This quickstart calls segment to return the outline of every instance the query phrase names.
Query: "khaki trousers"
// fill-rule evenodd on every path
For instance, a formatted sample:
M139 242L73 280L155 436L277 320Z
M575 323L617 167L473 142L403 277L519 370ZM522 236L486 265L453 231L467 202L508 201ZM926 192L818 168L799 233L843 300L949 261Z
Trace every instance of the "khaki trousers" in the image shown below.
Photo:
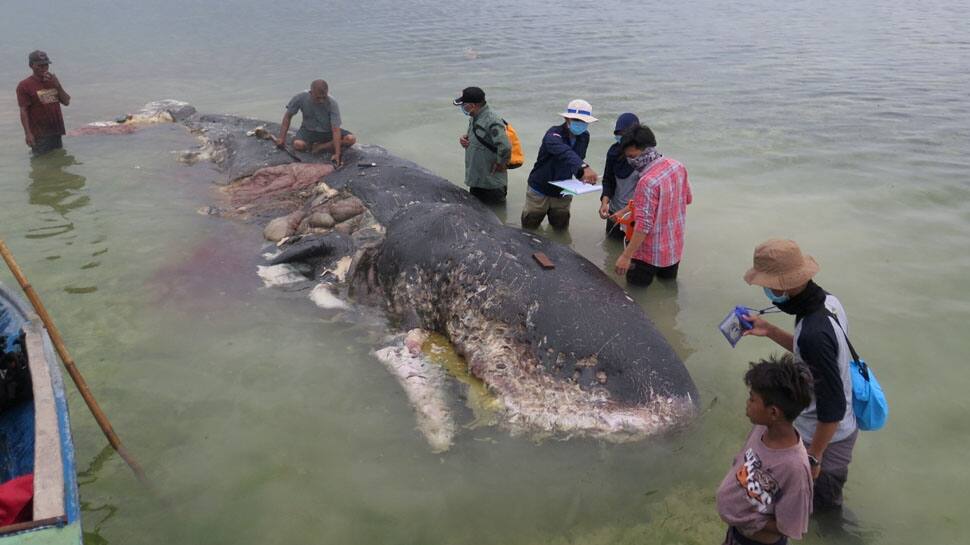
M570 216L571 197L552 197L539 194L527 189L526 200L521 216L522 228L537 229L547 215L549 223L553 228L564 229L568 227Z

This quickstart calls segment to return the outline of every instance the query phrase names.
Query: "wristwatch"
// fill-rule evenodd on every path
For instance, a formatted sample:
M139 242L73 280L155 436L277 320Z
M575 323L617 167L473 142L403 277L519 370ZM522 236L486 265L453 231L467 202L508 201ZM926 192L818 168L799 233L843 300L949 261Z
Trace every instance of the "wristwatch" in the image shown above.
M808 454L808 460L811 467L818 467L820 464L820 460L811 454Z

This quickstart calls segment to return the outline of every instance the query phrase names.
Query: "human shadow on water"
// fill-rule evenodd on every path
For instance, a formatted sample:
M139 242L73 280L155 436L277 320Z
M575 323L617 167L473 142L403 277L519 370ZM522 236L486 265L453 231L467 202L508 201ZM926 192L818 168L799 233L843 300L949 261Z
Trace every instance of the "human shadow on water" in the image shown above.
M90 196L80 192L85 188L86 177L64 170L71 166L80 164L74 157L61 148L46 154L31 158L30 182L27 188L30 204L48 206L57 214L57 218L52 217L42 218L43 222L53 224L30 229L25 238L41 239L60 235L72 231L75 225L67 216L73 210L82 208L90 204Z
M84 234L84 230L75 232L76 219L72 215L92 202L85 189L86 177L69 171L70 167L82 164L72 155L61 148L39 156L33 156L30 161L29 183L27 187L29 204L49 207L50 211L41 209L35 216L34 224L30 226L24 236L28 239L59 239L45 246L51 252L44 258L50 261L61 259L62 253L68 246L72 246L79 233ZM106 252L105 236L98 236L90 243L97 247L84 257L84 261L79 267L82 271L97 268L100 264L99 256ZM72 294L86 294L98 291L95 285L71 285L64 288L65 292Z
M843 507L835 509L817 510L813 515L814 532L826 542L837 543L845 545L861 545L878 542L878 536L871 530L867 530L861 525L853 512Z

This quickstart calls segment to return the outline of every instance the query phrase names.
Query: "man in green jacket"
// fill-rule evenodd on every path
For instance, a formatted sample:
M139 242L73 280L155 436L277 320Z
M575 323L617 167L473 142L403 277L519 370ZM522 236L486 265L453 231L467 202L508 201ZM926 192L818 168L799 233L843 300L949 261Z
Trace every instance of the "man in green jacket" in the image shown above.
M494 204L501 204L506 200L508 180L506 167L511 155L511 147L503 119L486 104L484 91L476 86L463 89L462 95L454 100L453 104L460 107L463 113L470 117L467 132L459 137L459 143L465 150L465 183L469 188L470 193L485 203Z

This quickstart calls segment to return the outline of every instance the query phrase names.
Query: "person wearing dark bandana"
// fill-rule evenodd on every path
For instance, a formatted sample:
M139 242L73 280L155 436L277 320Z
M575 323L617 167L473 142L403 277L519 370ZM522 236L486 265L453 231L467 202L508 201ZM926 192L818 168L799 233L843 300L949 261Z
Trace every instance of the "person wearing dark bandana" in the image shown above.
M743 334L767 337L794 354L797 361L806 365L814 378L814 400L793 423L805 443L815 483L813 504L816 512L842 508L843 491L858 431L852 407L852 384L850 372L850 352L847 341L848 324L845 311L837 298L823 290L812 279L820 268L811 256L803 255L795 241L773 239L760 244L754 251L753 267L743 276L748 284L762 287L767 297L784 313L795 316L795 329L790 333L756 315L747 316L754 326Z

